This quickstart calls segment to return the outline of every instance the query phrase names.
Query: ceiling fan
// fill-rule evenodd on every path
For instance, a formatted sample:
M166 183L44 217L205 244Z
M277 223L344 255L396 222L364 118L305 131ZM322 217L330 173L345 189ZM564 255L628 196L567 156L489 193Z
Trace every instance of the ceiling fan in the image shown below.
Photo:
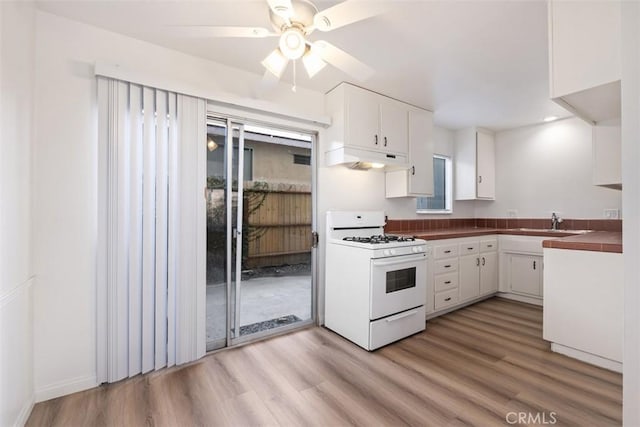
M183 27L188 35L199 37L237 37L254 38L279 37L278 45L261 63L275 79L279 80L290 61L293 61L294 81L294 91L295 83L296 61L300 58L309 78L313 77L329 63L352 77L361 81L367 80L374 73L373 69L341 49L323 40L312 41L308 38L315 30L327 32L382 13L386 10L385 2L377 1L347 0L321 11L308 0L268 0L270 21L274 31L261 27L211 26L195 26Z

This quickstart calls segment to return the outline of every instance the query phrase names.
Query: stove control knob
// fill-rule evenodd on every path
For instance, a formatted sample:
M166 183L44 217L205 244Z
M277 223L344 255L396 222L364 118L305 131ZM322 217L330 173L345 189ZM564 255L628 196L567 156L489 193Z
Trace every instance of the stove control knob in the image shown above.
M389 256L391 255L391 251L389 250L383 250L383 255L385 256Z
M393 249L391 249L390 252L391 255L395 255L396 251Z
M418 247L418 252L424 252L424 248L421 246Z
M411 249L413 253L415 253L419 252L419 248L417 247L412 247Z

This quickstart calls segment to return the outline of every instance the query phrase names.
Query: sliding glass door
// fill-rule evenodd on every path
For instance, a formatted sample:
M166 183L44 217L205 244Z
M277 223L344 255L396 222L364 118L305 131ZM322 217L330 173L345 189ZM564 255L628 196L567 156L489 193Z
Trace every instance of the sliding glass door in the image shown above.
M313 174L312 161L313 136L309 135L213 118L208 121L207 152L207 349L211 350L247 341L278 332L312 323L314 319L313 252Z

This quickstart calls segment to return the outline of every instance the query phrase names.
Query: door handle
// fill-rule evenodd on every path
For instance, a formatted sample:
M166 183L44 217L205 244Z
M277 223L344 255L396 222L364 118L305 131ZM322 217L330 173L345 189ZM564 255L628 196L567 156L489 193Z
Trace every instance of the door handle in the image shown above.
M384 145L386 148L387 144L387 138L385 135L384 140Z
M482 176L479 176L478 178L478 182L481 183L482 183Z
M536 261L533 261L533 270L536 270Z
M486 265L485 264L485 257L482 257L482 266Z
M412 166L412 175L415 175L415 166Z
M375 138L375 145L378 145L378 136L376 133Z
M480 260L478 257L476 260L476 265L479 266L480 266Z
M319 239L319 235L317 231L312 231L312 248L316 248L318 247Z

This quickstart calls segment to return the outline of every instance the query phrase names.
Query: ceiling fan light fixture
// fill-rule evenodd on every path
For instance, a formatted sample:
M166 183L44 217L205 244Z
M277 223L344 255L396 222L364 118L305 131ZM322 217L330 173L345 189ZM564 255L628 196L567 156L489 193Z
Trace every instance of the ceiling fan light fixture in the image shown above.
M312 49L308 49L302 58L302 61L309 78L312 78L326 66L326 62L322 60L320 56Z
M278 48L277 48L269 54L262 62L262 65L270 72L278 78L281 77L287 65L288 60Z
M280 50L285 57L291 60L299 59L305 53L306 47L306 40L301 30L297 28L293 27L285 30L282 34L279 41L279 46Z

